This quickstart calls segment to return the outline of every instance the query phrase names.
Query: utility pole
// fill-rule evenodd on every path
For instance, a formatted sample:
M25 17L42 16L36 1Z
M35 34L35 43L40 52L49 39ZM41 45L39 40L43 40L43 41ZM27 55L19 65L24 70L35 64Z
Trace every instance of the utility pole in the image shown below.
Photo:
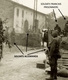
M34 7L33 18L33 28L35 33L36 31L36 30L38 26L37 23L38 25L37 18L37 6L38 0L34 0Z
M37 1L39 0L36 0L36 21L37 19Z

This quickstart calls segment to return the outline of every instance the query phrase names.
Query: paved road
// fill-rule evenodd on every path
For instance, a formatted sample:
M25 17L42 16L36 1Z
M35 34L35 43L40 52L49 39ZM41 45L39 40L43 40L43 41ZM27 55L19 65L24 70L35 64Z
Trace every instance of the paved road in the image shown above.
M40 52L35 54L36 55L38 55L38 57L26 57L28 58L24 57L14 57L14 55L22 55L21 52L18 51L17 53L17 51L13 53L13 52L12 48L11 50L7 48L6 51L4 48L3 58L0 64L0 80L16 80L14 79L19 80L37 80L38 78L36 77L43 77L39 75L45 74L44 70L38 69L36 67L36 63L40 61L43 62L43 59L45 59L45 55L44 52ZM33 51L31 51L27 52L27 53L24 51L25 55L29 53ZM39 72L40 70L40 74Z

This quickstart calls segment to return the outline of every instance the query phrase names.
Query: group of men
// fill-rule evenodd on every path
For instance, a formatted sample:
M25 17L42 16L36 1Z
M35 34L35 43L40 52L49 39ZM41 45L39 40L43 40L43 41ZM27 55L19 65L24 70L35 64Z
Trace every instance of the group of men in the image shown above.
M47 54L48 58L50 67L51 68L50 77L45 80L57 80L57 61L60 57L61 59L60 50L60 45L62 40L61 29L57 23L53 31L51 31L50 35L51 37L50 38L53 38L49 41L50 40L45 41L46 43L47 41L47 49L48 47L47 51L48 49ZM48 39L49 39L49 37L47 38ZM44 40L44 38L42 39ZM49 36L49 35L48 34L48 36Z
M61 59L60 51L59 50L60 48L61 38L60 34L61 30L59 26L58 27L58 23L54 29L55 30L51 32L52 37L52 41L48 43L47 48L48 46L48 56L49 62L51 69L50 78L47 78L47 80L57 80L57 61L60 57ZM2 44L4 40L3 33L3 25L1 17L0 20L0 59L1 61L3 48ZM45 39L47 43L48 41L48 37L45 38L47 39L43 38L43 42ZM45 36L48 35L48 32L47 32Z

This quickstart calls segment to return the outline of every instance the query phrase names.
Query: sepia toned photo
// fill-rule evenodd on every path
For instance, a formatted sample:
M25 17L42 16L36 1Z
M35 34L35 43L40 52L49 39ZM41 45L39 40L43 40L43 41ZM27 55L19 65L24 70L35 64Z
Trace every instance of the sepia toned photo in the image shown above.
M64 0L0 0L0 80L68 80L68 13L67 9L68 5L68 2Z

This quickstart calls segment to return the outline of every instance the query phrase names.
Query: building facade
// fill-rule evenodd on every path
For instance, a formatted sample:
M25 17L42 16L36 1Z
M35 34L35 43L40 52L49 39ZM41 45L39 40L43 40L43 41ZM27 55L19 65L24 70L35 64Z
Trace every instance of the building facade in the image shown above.
M18 3L14 2L10 0L0 0L0 16L2 19L3 20L7 19L6 24L5 22L4 26L8 26L10 28L15 28L15 31L18 33L23 33L25 31L27 30L25 29L32 30L33 26L33 16L34 10L25 6ZM41 13L42 12L37 12L38 28L41 29L41 25L43 28L45 25L45 14Z
M37 28L39 31L42 31L43 28L45 28L46 21L45 20L46 15L43 13L37 11L37 19L38 23L37 21L37 27L33 26L34 16L33 18L34 14L34 10L23 5L13 1L9 0L0 0L0 19L1 17L4 23L3 22L4 29L7 25L8 29L9 27L8 31L10 35L14 28L16 34L17 33L27 33L29 31L34 31L34 27L36 31Z
M33 20L34 10L22 5L18 4L19 3L14 3L14 25L15 31L21 33L29 31L27 30L32 30L34 26L33 25ZM37 13L38 27L40 29L41 29L41 25L42 27L45 26L45 14L38 12ZM42 24L43 24L44 25L42 25Z

